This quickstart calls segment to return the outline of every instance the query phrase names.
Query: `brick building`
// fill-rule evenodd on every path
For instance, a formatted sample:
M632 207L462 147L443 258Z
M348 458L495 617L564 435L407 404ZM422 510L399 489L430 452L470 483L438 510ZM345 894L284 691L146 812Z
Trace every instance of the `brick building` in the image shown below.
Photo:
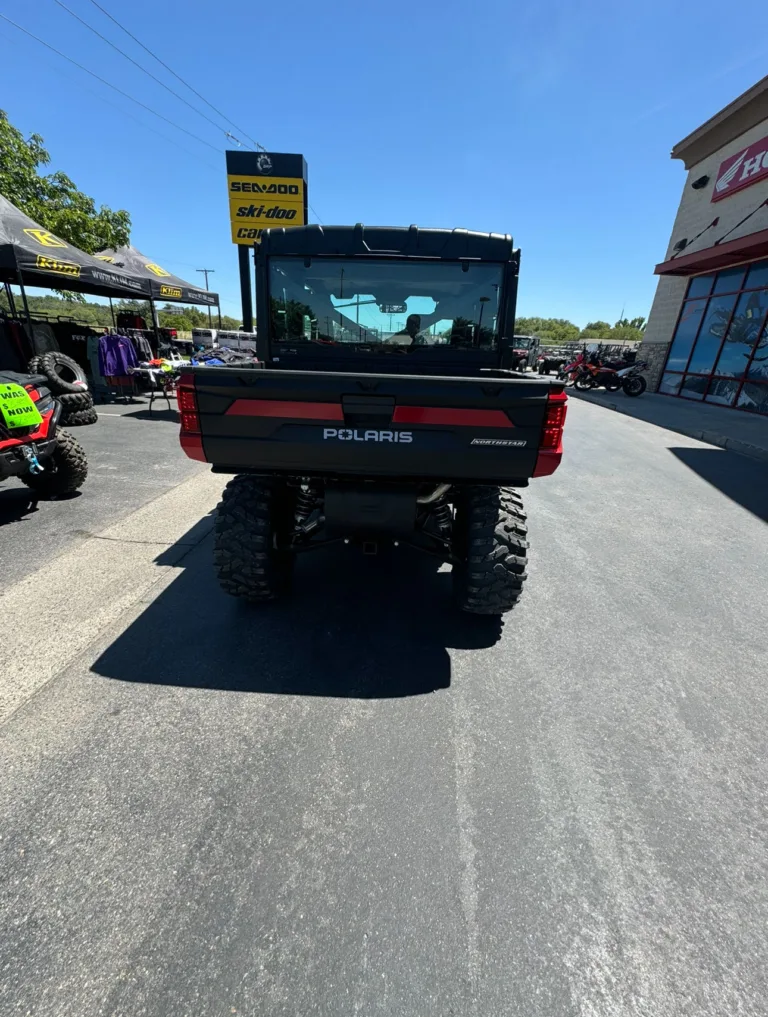
M665 259L655 270L660 278L639 356L649 361L649 387L668 395L768 414L768 76L672 148L672 158L682 160L688 173Z

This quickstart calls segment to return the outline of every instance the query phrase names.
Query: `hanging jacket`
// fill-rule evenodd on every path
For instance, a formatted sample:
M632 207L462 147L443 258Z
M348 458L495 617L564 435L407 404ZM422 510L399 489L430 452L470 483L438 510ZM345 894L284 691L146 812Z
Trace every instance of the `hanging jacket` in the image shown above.
M129 368L138 366L138 359L133 345L130 340L125 336L109 334L99 338L99 357L100 373L106 377L125 377L129 375Z

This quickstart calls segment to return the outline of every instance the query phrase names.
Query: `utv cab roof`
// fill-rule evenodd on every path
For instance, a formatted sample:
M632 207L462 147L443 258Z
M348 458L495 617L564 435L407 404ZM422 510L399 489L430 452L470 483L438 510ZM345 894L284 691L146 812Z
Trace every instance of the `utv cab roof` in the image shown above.
M269 229L262 234L260 252L273 256L365 256L454 260L464 259L495 262L510 262L513 258L513 239L509 234L483 233L459 229L454 230L411 227L367 227L362 224L351 226L331 226L309 225L300 227Z

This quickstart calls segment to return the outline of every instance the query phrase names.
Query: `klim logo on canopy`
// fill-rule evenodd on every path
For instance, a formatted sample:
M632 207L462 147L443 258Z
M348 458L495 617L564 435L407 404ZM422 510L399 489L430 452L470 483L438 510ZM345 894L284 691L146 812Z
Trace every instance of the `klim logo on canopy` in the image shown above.
M768 137L764 137L720 164L711 198L712 202L721 200L768 177Z
M36 267L42 270L76 278L80 277L81 271L81 266L75 263L67 262L54 258L48 257L41 255L37 255L36 260Z
M26 228L22 231L42 246L54 248L66 248L67 244L60 240L48 231L38 228Z

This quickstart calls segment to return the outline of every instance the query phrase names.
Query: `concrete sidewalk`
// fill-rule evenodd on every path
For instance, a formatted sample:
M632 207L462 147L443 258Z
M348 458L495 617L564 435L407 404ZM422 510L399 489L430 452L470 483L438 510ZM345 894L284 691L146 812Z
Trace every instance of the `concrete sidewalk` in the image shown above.
M638 398L630 398L621 393L609 393L602 389L586 393L570 388L567 393L575 397L717 446L762 460L768 460L768 417L647 392Z

